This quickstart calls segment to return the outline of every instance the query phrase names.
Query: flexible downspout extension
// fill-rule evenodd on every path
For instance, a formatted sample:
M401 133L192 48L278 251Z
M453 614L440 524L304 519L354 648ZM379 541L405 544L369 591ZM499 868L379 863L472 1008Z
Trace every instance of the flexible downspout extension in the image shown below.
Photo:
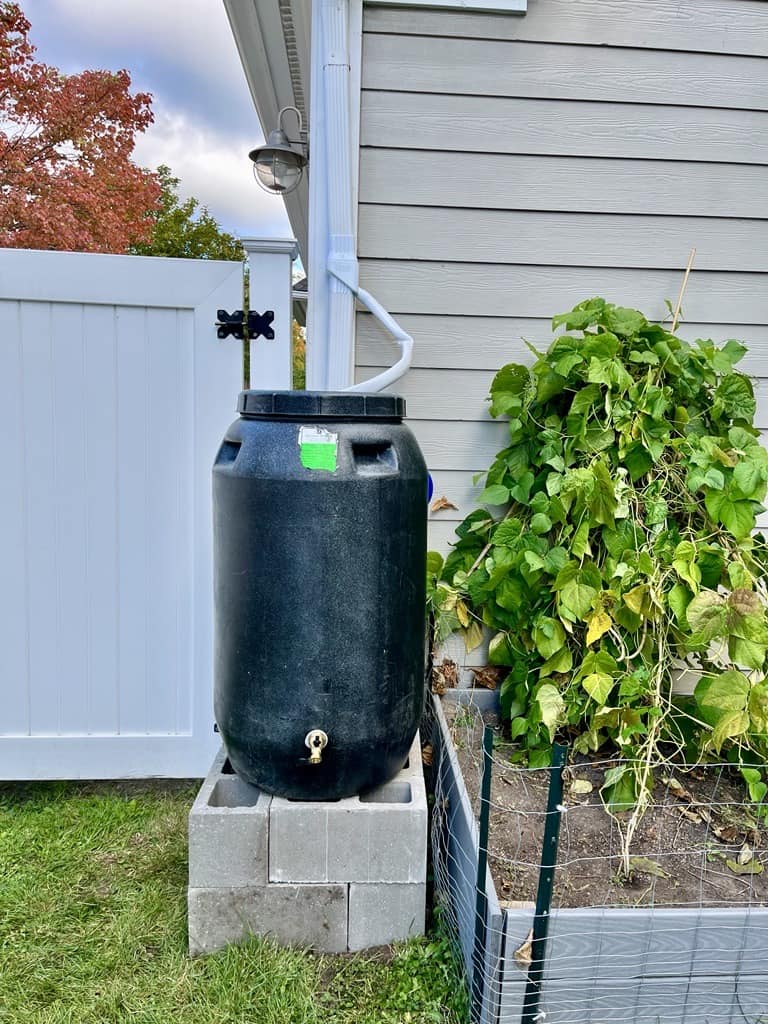
M371 294L359 286L359 274L353 225L350 117L350 66L348 32L349 10L348 0L320 0L323 55L323 80L325 104L326 178L328 185L328 229L331 240L326 269L333 279L329 297L329 322L345 321L346 338L352 336L354 329L354 305L340 300L348 290L361 302L396 340L401 349L401 356L395 365L373 378L344 389L355 392L377 392L392 384L405 374L411 365L413 340Z

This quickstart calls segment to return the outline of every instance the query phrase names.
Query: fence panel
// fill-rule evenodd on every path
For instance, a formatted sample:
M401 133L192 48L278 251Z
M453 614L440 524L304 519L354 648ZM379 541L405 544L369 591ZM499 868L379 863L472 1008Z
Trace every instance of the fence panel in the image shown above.
M0 464L3 468L0 543L0 779L26 779L202 776L219 745L213 730L210 470L222 433L233 418L241 377L241 342L216 338L216 312L242 307L242 269L239 263L10 250L0 250Z

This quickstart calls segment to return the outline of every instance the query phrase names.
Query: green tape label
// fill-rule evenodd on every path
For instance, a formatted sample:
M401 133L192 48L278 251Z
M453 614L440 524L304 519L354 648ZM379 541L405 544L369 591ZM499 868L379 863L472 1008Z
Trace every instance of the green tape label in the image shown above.
M298 442L299 446L300 460L303 467L312 470L335 472L337 467L338 434L332 432L319 427L307 426L302 426L299 430Z

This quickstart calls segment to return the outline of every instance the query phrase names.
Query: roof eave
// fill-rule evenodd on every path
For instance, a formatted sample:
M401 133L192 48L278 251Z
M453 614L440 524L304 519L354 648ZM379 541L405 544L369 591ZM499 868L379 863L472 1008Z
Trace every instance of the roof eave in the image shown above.
M295 106L300 110L308 129L311 0L223 0L250 92L265 136L276 126L279 110L286 106ZM298 244L302 260L306 267L309 211L308 179L306 173L297 189L283 197L290 223Z

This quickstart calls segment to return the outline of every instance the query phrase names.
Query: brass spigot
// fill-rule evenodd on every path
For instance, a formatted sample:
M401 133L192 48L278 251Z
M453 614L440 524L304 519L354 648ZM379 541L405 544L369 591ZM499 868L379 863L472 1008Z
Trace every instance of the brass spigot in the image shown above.
M322 752L328 743L328 736L323 730L317 729L309 731L305 738L305 745L310 751L309 763L316 766L322 762Z

